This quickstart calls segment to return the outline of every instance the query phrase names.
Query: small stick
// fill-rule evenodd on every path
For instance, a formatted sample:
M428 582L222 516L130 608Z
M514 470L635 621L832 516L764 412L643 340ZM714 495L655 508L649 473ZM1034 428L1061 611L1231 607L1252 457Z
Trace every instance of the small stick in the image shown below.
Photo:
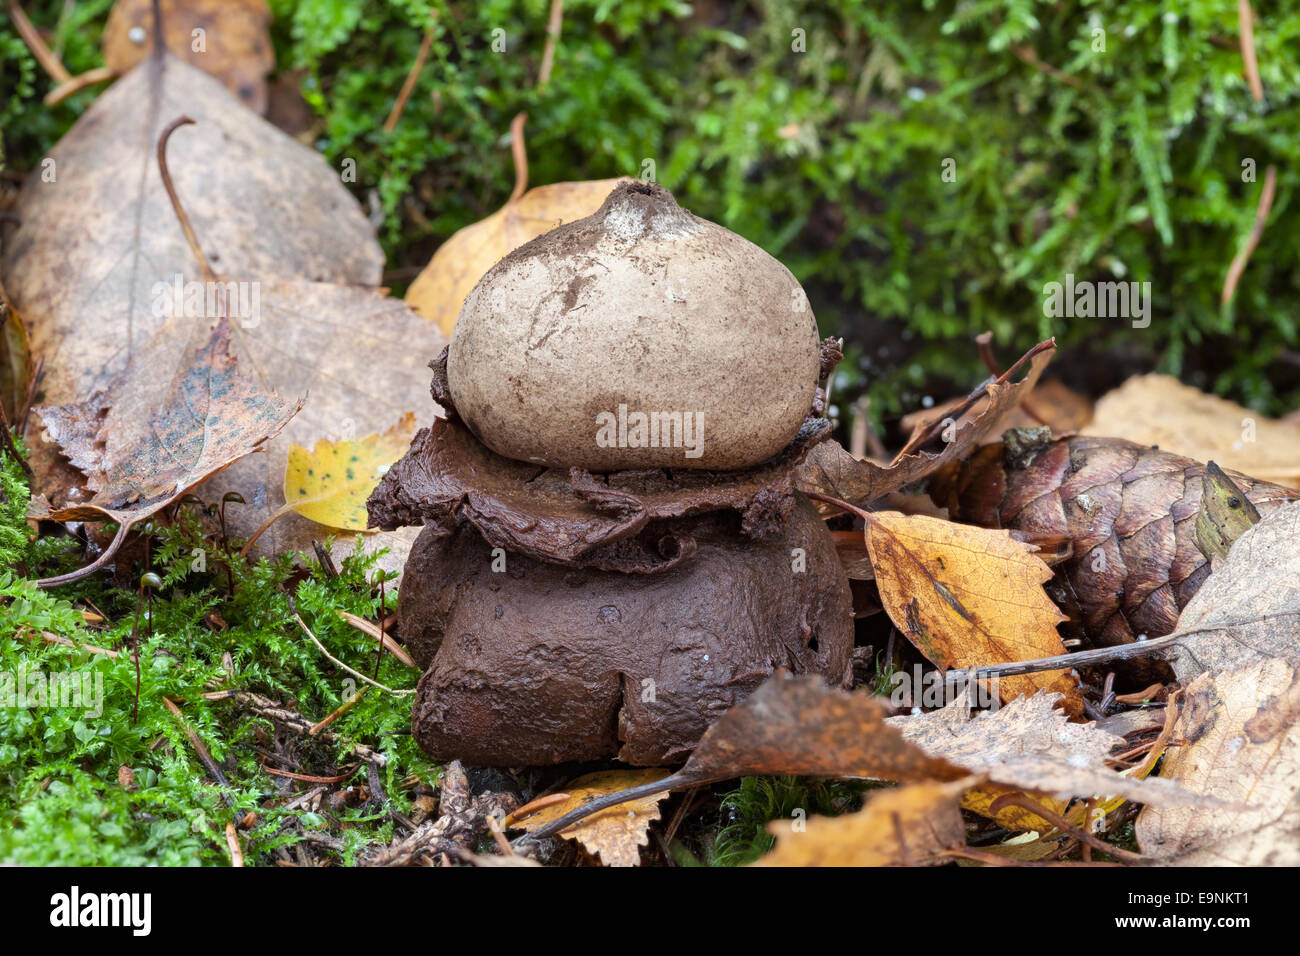
M168 698L163 697L162 702L171 713L176 717L189 741L205 768L223 790L228 790L231 785L219 766L215 761L197 733L186 722L182 712L176 704ZM223 793L223 800L232 808L235 803L228 793Z
M501 826L492 814L487 814L485 819L494 841L503 856L513 857L516 856L515 850L510 843L505 837L502 831Z
M119 655L118 651L87 644L78 644L70 639L45 631L38 631L27 626L20 627L20 632L30 635L36 635L46 642L85 651L89 653L102 655L116 659Z
M1 403L0 406L0 436L2 440L4 451L10 455L20 466L22 470L30 481L33 477L33 473L30 466L18 449L12 434L10 425Z
M244 866L244 860L234 823L233 822L226 822L225 831L225 835L231 858L232 867L241 868Z
M1263 101L1264 97L1263 89L1258 67L1253 32L1253 13L1249 0L1238 0L1238 10L1240 42L1244 71L1250 87L1253 99L1258 103Z
M135 522L124 520L119 525L118 531L106 549L90 564L65 574L49 578L38 579L34 582L37 587L46 588L58 586L79 580L89 575L105 565L113 558L125 540L126 536L133 526Z
M529 172L524 133L524 129L527 119L527 112L520 112L512 119L510 127L511 135L511 148L516 177L514 187L507 201L507 205L517 201L527 189Z
M991 331L986 331L976 336L975 340L979 354L989 373L995 377L1000 377L1003 373L992 350L992 340L993 336ZM1021 409L1028 415L1040 424L1050 427L1050 423L1040 414L1035 410L1027 395L1019 401Z
M1221 296L1221 304L1227 304L1234 296L1236 287L1248 262L1259 242L1266 224L1276 194L1276 168L1271 163L1266 171L1265 181L1257 207L1255 221L1245 244L1231 262L1224 284Z
M328 726L359 701L367 689L364 685L355 693L325 718L310 727L308 734L312 736L316 735L323 729Z
M430 22L425 32L416 58L406 77L397 99L383 127L385 132L392 132L399 120L409 100L430 51L438 11L433 9L430 13Z
M49 76L58 83L65 83L73 78L58 58L49 48L27 16L17 0L7 0L6 6L19 34L37 61Z
M545 88L549 81L553 66L556 46L561 34L563 11L563 0L552 0L550 8L546 30L547 35L537 81L536 87L539 91Z
M547 807L566 802L570 798L570 794L562 791L544 796L539 797L520 807L507 816L506 823L510 825Z
M356 773L356 769L343 774L328 777L303 774L271 767L263 765L262 769L270 774L298 781L319 784L332 784L344 782Z
M339 611L339 616L352 627L374 638L381 643L381 646L406 666L416 668L417 666L406 650L400 645L380 627L354 614L344 611Z
M1091 834L1074 826L1054 811L1018 793L1013 792L1004 794L993 801L989 807L989 813L994 816L1002 809L1008 806L1016 806L1043 818L1065 833L1082 842L1123 862L1138 864L1147 862L1147 858L1103 841Z
M43 99L43 104L51 108L83 89L96 84L113 80L118 74L113 70L107 67L96 67L69 79L48 92Z

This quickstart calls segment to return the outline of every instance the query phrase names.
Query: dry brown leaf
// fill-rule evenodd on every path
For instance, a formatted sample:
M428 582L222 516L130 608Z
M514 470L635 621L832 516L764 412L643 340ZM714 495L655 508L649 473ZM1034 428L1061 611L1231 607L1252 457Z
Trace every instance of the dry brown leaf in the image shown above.
M861 506L920 479L946 464L961 458L996 427L1007 411L1015 407L1033 387L1055 352L1054 340L1047 340L1032 349L1000 378L978 389L966 400L967 410L942 419L918 431L888 466L882 466L866 460L857 460L836 442L824 442L813 449L799 471L799 486L802 491L824 494ZM1011 381L1027 364L1028 369L1020 381ZM819 510L829 514L829 506L819 505Z
M1159 779L1134 779L1107 768L1105 761L1117 746L1124 744L1124 739L1097 729L1093 723L1071 723L1055 706L1055 695L1040 693L1028 698L1019 698L996 711L969 715L964 700L930 713L892 717L886 722L891 729L899 731L907 742L974 775L986 776L991 784L1065 800L1075 797L1120 797L1149 804L1214 806L1221 804L1211 797L1194 794Z
M1171 376L1153 374L1134 377L1098 400L1093 422L1084 430L1086 434L1125 438L1139 444L1150 445L1200 461L1215 460L1221 467L1292 488L1300 488L1300 422L1268 419L1244 407L1186 385Z
M465 299L485 273L509 252L563 224L594 214L621 179L593 181L563 182L537 187L514 199L485 219L459 230L440 246L426 267L409 287L405 301L420 314L437 322L443 333L449 337Z
M767 830L778 838L775 847L753 865L757 866L826 867L914 865L950 861L939 856L941 852L965 846L966 832L957 801L973 781L961 780L948 783L920 783L874 793L859 812L836 817L813 817L805 820L779 820L768 823Z
M1300 501L1277 508L1242 534L1233 545L1226 560L1208 578L1180 614L1172 656L1173 672L1183 684L1203 672L1233 669L1272 658L1300 664Z
M1175 735L1188 740L1186 745L1170 749L1160 773L1179 784L1189 791L1218 797L1235 805L1226 807L1145 807L1138 817L1135 831L1143 853L1176 865L1300 865L1300 807L1300 726L1300 665L1276 659L1265 659L1235 670L1203 674L1187 685L1185 705L1175 727Z
M45 357L44 403L77 403L117 375L166 320L156 307L164 285L202 278L161 182L155 150L162 128L184 113L198 122L170 139L168 161L180 197L215 271L233 279L284 277L372 286L380 282L383 256L362 210L321 157L252 114L212 78L167 54L144 62L100 96L49 154L55 181L43 182L41 166L27 179L14 212L22 224L4 237L3 277L9 296L27 324L33 358ZM167 379L180 356L150 373Z
M668 794L662 792L598 812L561 831L559 835L576 841L609 867L632 867L640 864L640 847L649 844L649 826L660 818L659 804ZM670 774L666 769L651 768L647 769L602 771L582 776L564 787L570 799L543 808L518 821L515 825L527 831L533 831L596 798L663 779Z
M922 515L875 512L866 523L865 535L883 606L898 629L942 671L1065 654L1065 648L1056 629L1064 617L1042 588L1054 573L1028 546L1013 540L1007 532L962 525ZM1068 712L1078 715L1083 709L1075 682L1062 671L1001 678L997 687L1003 700L1030 695L1040 688L1061 693Z
M302 402L288 402L239 376L236 361L229 353L230 324L222 319L212 331L209 340L155 401L140 404L126 374L119 377L109 388L76 405L37 407L37 411L68 458L87 476L87 487L94 493L90 500L51 511L34 501L32 518L59 520L114 520L120 523L119 541L126 530L273 438L297 412Z
M165 44L172 53L221 81L229 91L260 115L267 111L267 74L276 66L269 30L272 15L264 0L160 0ZM106 66L117 74L124 74L148 56L154 44L152 0L117 0L106 22L101 42Z

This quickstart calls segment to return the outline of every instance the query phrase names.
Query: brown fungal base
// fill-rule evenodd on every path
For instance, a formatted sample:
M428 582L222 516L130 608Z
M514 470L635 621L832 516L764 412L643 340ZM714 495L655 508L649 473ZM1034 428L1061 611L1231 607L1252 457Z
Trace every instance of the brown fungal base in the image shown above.
M848 685L853 634L849 589L829 534L806 501L800 500L783 531L756 541L741 536L736 515L716 514L673 523L688 527L697 551L689 560L652 575L568 568L497 550L497 572L491 547L474 529L463 526L450 535L428 527L417 540L402 580L399 627L416 661L428 668L419 685L413 717L415 739L433 758L482 765L518 766L617 757L636 766L684 760L706 728L778 668L823 675L832 686Z

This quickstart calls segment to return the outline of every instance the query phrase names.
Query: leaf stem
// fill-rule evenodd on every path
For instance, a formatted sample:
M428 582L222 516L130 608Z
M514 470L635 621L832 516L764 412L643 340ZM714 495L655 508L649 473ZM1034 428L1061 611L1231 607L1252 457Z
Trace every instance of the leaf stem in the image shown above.
M170 123L161 133L156 148L157 160L162 181L190 248L206 281L215 282L215 275L200 245L187 215L180 201L170 173L166 158L166 145L173 132L181 126L197 124L192 118L183 115Z

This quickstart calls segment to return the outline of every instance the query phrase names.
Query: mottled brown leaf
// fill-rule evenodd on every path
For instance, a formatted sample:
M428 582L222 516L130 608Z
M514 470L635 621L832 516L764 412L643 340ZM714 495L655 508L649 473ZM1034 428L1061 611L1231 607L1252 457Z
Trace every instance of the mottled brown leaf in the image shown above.
M213 330L207 344L195 353L191 362L170 383L159 404L138 404L125 374L83 403L70 406L46 406L35 409L69 459L84 472L93 496L87 501L48 511L37 505L33 518L60 520L115 520L126 528L164 507L201 482L258 448L279 432L301 407L301 402L289 402L263 390L237 373L236 361L229 351L230 323L221 320Z
M1145 807L1137 820L1136 833L1142 852L1175 865L1300 865L1300 813L1297 809L1300 781L1300 667L1295 663L1272 658L1254 661L1238 669L1202 674L1187 686L1185 703L1174 732L1188 743L1169 750L1160 773L1190 791L1219 798L1232 805L1225 807Z

